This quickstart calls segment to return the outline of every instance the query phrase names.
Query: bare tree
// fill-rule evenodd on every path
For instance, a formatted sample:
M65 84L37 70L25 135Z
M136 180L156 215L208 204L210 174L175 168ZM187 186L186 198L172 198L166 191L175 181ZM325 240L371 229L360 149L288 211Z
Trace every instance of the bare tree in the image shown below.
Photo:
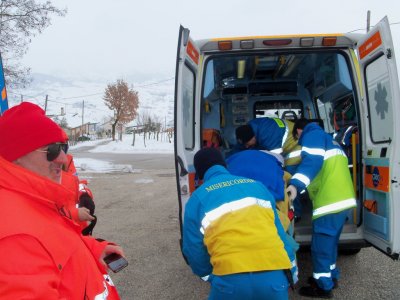
M154 136L157 141L159 141L159 135L162 127L161 118L159 116L155 115L154 115L152 119L152 131L154 132Z
M115 141L115 129L117 124L124 124L128 123L133 120L136 116L139 103L139 99L138 92L128 87L128 83L121 79L120 79L114 84L108 84L103 98L105 104L108 108L114 112L114 117L112 127L112 137Z
M138 127L143 132L144 144L145 148L146 146L146 134L149 140L151 137L152 132L153 134L153 138L157 140L158 142L159 138L159 134L161 130L161 124L159 116L155 115L151 115L149 111L145 110L147 111L142 111L139 115L136 122ZM133 144L134 146L134 141Z
M60 127L64 129L68 129L68 122L66 118L67 117L62 117L60 121L57 123L61 126Z
M50 25L50 15L55 14L59 16L65 16L67 9L61 10L52 5L51 1L38 3L34 0L1 0L0 5L0 50L3 60L5 76L8 84L14 86L23 86L30 82L28 77L31 69L21 66L19 61L27 51L28 45L31 41L31 37L41 33L44 29Z
M140 113L137 119L137 128L141 131L143 131L143 137L144 147L146 147L146 134L148 131L148 127L147 125L149 121L150 117L150 115L148 111L144 111Z

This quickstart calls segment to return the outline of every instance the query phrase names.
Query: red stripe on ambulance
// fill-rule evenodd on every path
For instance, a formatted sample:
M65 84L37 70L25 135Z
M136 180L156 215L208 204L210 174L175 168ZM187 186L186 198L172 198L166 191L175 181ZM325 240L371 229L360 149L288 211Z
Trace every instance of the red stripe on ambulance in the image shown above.
M197 66L199 62L199 53L195 48L191 41L189 41L188 44L186 51L189 56L193 61Z
M382 43L380 32L378 31L367 40L366 41L365 43L361 45L359 49L360 59L362 59L374 50L379 47Z

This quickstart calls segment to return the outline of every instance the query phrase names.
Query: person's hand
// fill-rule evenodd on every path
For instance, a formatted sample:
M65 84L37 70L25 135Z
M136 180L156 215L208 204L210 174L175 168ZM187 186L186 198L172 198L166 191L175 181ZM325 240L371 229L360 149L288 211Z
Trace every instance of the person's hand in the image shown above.
M112 253L115 253L120 255L126 258L123 251L122 247L117 245L109 244L107 245L106 245L100 257L100 263L105 266L106 269L108 269L108 267L106 263L104 261L104 257Z
M295 186L291 185L289 185L286 190L286 192L288 195L290 200L292 201L296 198L297 194L297 190Z
M78 217L80 221L91 221L95 219L91 214L90 216L90 210L84 207L77 208L78 210Z

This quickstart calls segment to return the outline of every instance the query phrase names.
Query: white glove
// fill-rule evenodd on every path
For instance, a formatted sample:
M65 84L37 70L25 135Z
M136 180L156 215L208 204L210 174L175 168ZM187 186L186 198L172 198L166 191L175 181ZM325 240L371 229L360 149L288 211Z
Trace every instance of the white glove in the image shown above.
M286 188L286 192L288 195L290 200L292 201L296 198L297 194L297 190L295 186L291 185L290 185Z

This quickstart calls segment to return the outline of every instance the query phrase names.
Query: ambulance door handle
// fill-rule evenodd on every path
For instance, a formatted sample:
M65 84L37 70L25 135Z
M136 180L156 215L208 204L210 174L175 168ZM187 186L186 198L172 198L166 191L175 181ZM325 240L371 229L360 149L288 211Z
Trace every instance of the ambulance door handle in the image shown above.
M188 172L184 166L183 160L182 160L180 156L177 156L177 160L180 167L180 170L179 175L182 177L188 174Z
M391 59L392 57L392 51L389 47L386 52L386 55L388 59Z

